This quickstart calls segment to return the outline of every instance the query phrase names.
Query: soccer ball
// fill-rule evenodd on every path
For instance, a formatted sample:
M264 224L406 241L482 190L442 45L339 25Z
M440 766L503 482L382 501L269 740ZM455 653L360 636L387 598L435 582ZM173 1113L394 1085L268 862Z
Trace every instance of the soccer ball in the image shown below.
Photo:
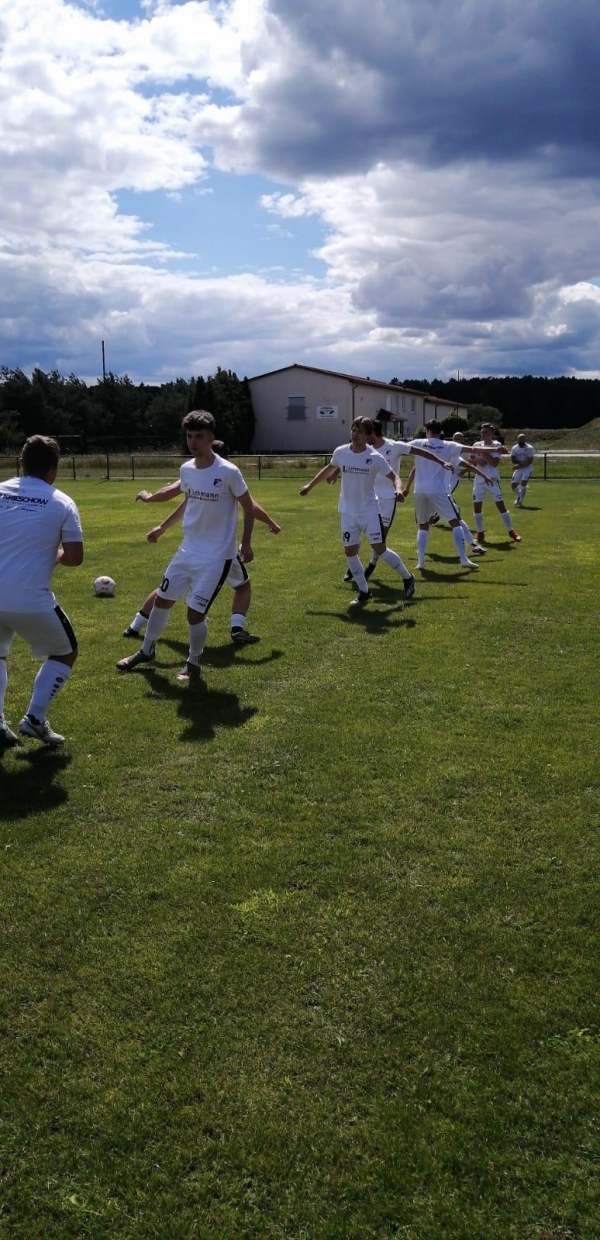
M110 576L100 576L94 581L93 586L94 595L97 597L113 597L115 593L115 582Z

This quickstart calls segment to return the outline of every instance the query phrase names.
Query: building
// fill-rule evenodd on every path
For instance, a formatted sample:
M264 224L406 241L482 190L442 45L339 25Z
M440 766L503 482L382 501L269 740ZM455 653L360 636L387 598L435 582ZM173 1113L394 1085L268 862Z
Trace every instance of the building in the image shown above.
M425 393L377 380L299 364L292 365L249 378L255 420L254 451L283 453L294 452L327 453L349 438L350 425L355 417L366 416L383 420L385 434L399 438L409 438L431 418L442 419L455 413L466 418L466 407Z

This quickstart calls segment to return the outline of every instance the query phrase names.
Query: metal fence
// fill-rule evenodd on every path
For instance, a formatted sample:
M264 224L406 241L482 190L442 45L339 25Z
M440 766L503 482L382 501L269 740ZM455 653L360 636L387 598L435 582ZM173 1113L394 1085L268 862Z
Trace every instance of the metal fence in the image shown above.
M158 481L162 483L176 479L182 462L190 458L186 455L152 453L118 454L109 452L85 455L62 456L60 461L58 479L59 483L90 479L116 481ZM323 454L287 456L266 454L230 457L241 469L247 480L292 479L303 481L311 477L330 460L330 454ZM600 481L600 452L579 452L550 451L535 453L534 479L546 481ZM0 478L7 478L19 472L17 454L0 456ZM507 457L501 463L501 477L507 480L513 467Z

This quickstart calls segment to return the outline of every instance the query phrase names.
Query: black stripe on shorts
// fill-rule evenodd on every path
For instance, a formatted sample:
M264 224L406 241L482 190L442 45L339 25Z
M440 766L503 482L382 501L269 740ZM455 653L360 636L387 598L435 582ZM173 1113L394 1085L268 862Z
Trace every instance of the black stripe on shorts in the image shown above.
M249 575L246 568L244 563L239 554L236 557L238 564L242 571L244 583L249 579Z
M72 651L75 651L78 647L76 636L70 621L68 617L61 607L57 604L54 609L54 611L61 623L71 646Z
M207 604L204 614L207 614L211 606L221 589L231 569L232 559L229 559L224 562L224 567L221 576L213 593Z

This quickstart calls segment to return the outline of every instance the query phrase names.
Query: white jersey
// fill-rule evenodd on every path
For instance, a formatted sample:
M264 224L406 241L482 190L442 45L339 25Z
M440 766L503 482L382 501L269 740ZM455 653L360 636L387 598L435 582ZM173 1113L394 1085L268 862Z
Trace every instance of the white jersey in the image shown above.
M83 542L81 523L76 505L66 494L39 478L27 476L13 478L0 484L0 610L27 613L54 611L56 602L50 583L58 549L63 542Z
M378 476L384 476L390 471L390 467L382 455L369 445L363 452L355 453L349 445L341 445L332 453L331 464L339 468L341 475L341 488L338 509L340 513L360 514L366 512L376 502L375 489L375 481Z
M511 461L516 468L521 468L527 464L533 463L534 451L532 445L527 443L522 446L515 442L510 451L510 455Z
M488 455L479 458L475 457L475 462L480 469L493 481L498 482L500 477L499 470L499 466L502 455L500 451L497 456L491 453ZM502 444L496 440L486 444L484 440L479 440L473 446L474 453L479 448L495 448L502 449Z
M399 463L401 456L410 454L410 445L406 443L384 438L383 443L375 449L388 462L388 470L392 470L399 475ZM393 480L384 476L377 475L375 485L375 492L377 499L391 499L395 497L395 492Z
M208 563L214 560L234 558L236 551L237 499L247 492L247 486L239 469L232 463L216 455L212 465L198 469L193 458L180 468L181 490L188 498L183 517L183 534L182 549L192 554L196 563Z
M453 477L443 466L420 456L415 455L415 471L414 490L415 494L448 494L448 480ZM453 465L457 464L465 446L452 441L448 441L435 438L424 440L415 440L406 447L425 447L445 461Z

